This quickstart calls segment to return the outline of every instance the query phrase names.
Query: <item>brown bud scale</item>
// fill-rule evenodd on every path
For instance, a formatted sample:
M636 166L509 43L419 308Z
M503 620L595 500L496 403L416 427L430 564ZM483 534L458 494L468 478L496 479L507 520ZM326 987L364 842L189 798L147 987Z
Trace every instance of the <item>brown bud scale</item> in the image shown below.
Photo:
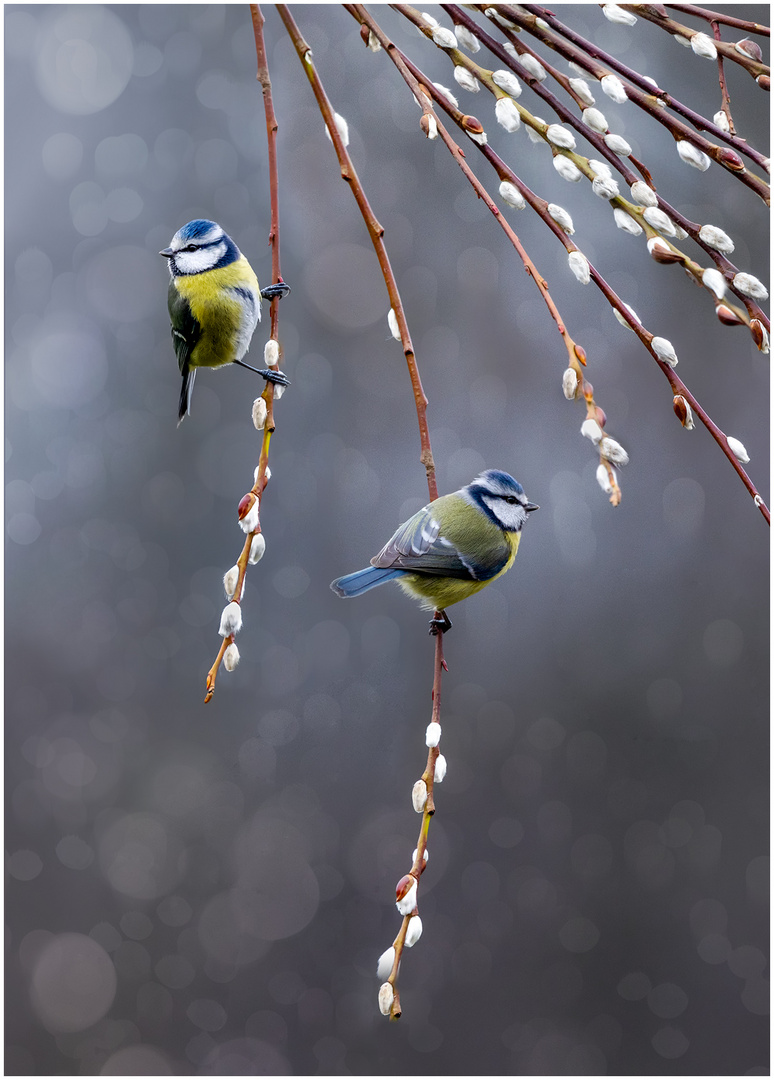
M252 508L256 500L256 496L253 492L249 492L243 496L238 505L238 520L240 521L245 518Z

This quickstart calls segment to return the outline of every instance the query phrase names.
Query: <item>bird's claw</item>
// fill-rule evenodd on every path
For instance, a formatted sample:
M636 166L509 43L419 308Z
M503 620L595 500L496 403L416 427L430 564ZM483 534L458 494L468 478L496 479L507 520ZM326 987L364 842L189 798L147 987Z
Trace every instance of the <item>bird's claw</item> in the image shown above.
M429 622L430 627L429 634L435 636L445 633L452 627L452 623L447 614L443 609L435 613L433 618Z
M270 301L276 298L280 299L287 295L291 290L289 285L281 281L268 286L261 290L261 295L265 300Z
M277 370L267 368L265 369L256 369L261 376L268 382L285 387L290 385L290 381L284 373Z

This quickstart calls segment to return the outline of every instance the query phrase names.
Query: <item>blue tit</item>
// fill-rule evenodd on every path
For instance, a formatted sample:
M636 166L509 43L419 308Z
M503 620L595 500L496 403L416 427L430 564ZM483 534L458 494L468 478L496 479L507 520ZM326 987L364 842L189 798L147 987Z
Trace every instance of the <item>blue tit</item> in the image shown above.
M159 253L168 259L171 278L168 293L168 307L171 320L173 343L183 381L179 403L179 424L189 412L196 371L199 367L219 367L233 362L257 372L265 379L284 386L289 383L284 374L275 370L250 368L242 359L248 349L255 329L261 317L261 297L269 300L286 295L290 288L282 282L260 291L255 273L234 242L216 222L198 218L189 222L176 232L169 246Z
M401 526L367 568L331 582L332 590L342 597L356 596L387 581L395 580L406 593L419 600L423 608L438 613L431 621L431 633L443 632L452 626L444 609L477 592L506 572L514 561L527 515L540 507L528 501L521 485L506 472L489 469L479 475L468 486L432 501Z

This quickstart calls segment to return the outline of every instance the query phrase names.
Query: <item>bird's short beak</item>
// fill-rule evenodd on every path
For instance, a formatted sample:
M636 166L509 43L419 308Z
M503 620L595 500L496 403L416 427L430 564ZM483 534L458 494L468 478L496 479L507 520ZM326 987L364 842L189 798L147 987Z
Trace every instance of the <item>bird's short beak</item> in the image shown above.
M534 511L540 509L539 505L529 502L525 504L524 509L528 512Z
M165 258L171 258L174 253L171 248L167 247L168 248L163 249L158 253Z

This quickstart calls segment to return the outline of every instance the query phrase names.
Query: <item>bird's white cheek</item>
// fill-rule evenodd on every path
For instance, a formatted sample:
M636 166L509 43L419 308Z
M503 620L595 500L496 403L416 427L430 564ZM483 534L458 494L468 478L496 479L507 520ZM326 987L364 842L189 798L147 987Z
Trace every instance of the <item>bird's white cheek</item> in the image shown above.
M212 269L226 252L226 244L218 244L217 246L199 249L191 252L185 251L176 252L174 259L178 273L184 275L196 274Z

